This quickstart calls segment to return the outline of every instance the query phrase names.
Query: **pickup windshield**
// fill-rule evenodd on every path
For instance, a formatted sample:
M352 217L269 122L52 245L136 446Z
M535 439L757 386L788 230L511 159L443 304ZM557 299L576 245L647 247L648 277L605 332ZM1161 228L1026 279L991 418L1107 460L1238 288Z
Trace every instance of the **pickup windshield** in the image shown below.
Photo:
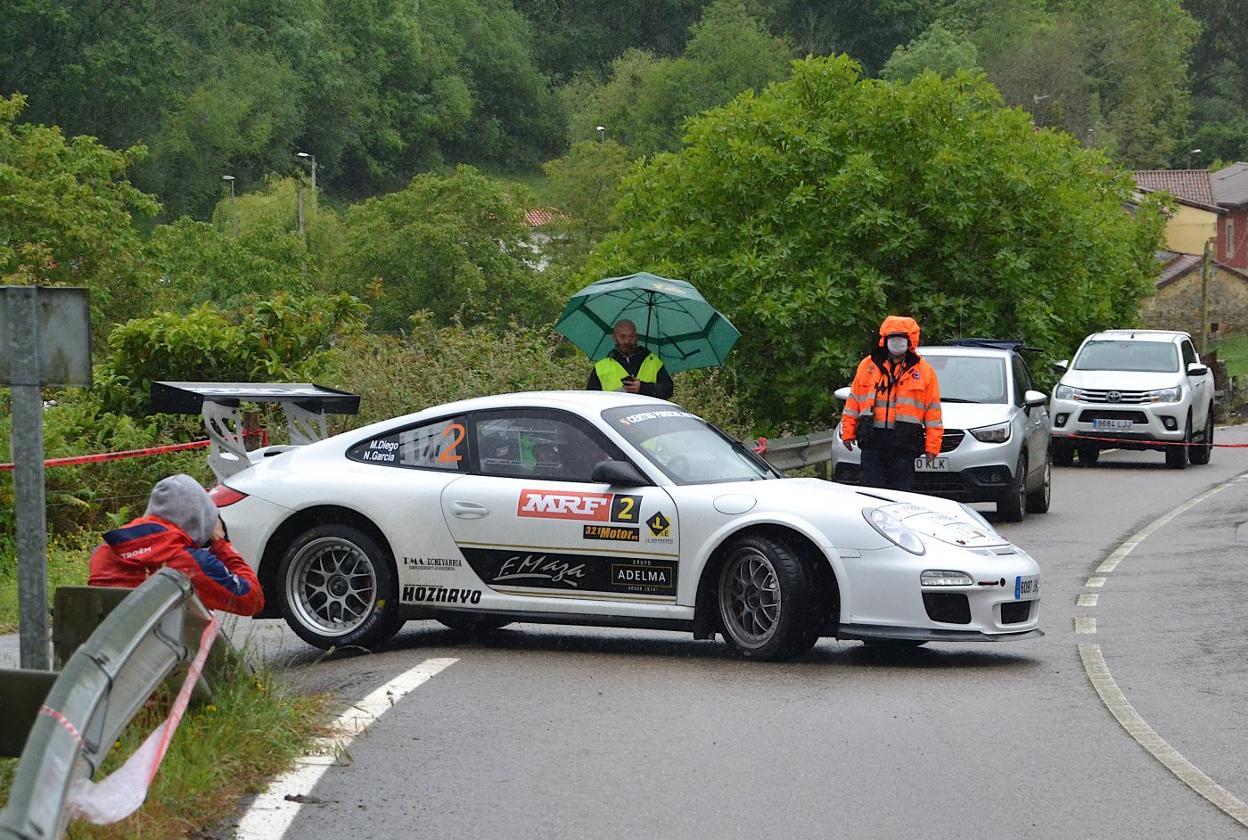
M1168 342L1146 341L1089 341L1083 347L1074 361L1074 369L1080 370L1103 371L1177 372L1180 368L1177 346Z

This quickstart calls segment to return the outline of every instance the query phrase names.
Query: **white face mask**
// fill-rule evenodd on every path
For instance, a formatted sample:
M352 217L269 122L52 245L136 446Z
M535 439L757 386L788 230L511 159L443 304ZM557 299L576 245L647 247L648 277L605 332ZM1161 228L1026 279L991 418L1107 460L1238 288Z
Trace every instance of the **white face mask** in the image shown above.
M886 339L886 345L887 349L891 354L900 355L904 353L908 348L908 339L903 336L893 336Z

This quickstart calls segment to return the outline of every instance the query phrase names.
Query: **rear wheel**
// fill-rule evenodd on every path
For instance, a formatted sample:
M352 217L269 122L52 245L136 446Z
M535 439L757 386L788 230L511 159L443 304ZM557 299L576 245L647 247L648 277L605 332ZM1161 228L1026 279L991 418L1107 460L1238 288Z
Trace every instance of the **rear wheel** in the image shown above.
M1083 466L1088 467L1094 466L1098 463L1100 451L1096 445L1090 444L1083 444L1078 447L1079 460Z
M1023 520L1027 507L1027 497L1026 484L1027 464L1025 456L1020 456L1015 473L1015 478L1010 491L1010 497L997 502L997 512L1005 521L1016 522Z
M1213 407L1209 406L1202 444L1197 446L1190 447L1189 457L1192 464L1197 465L1204 465L1210 462L1214 436L1214 426Z
M404 623L399 617L397 583L393 560L368 535L353 527L340 524L325 524L302 533L288 548L279 568L280 610L291 629L305 641L320 648L352 646L373 647L391 638Z
M1049 510L1051 497L1051 463L1046 459L1043 470L1043 476L1041 486L1036 490L1027 494L1026 503L1027 513L1045 513Z
M820 625L817 613L819 600L812 560L803 557L784 540L755 535L740 536L731 546L718 574L717 601L720 624L725 639L741 657L771 661L789 659L805 653L818 640Z

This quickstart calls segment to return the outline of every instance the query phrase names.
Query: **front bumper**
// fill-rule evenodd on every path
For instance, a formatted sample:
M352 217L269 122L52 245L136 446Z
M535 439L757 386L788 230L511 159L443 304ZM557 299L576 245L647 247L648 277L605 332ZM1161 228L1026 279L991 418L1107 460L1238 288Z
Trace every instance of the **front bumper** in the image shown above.
M1051 408L1052 424L1051 436L1053 441L1077 446L1086 445L1142 450L1149 449L1165 449L1165 443L1184 442L1186 433L1186 420L1189 408L1187 402L1143 404L1115 404L1093 403L1071 400L1053 400ZM1119 424L1130 421L1130 427L1114 428L1102 428L1108 423ZM1104 445L1092 439L1104 439Z

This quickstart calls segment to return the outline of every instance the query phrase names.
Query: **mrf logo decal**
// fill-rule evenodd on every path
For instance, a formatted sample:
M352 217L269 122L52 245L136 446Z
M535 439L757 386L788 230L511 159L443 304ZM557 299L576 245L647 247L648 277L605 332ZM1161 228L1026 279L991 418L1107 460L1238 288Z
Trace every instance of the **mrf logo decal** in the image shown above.
M671 521L659 511L652 516L646 522L652 536L659 539L670 538Z
M516 515L523 517L609 522L636 523L641 500L641 496L603 493L586 493L580 492L525 489L520 492Z

